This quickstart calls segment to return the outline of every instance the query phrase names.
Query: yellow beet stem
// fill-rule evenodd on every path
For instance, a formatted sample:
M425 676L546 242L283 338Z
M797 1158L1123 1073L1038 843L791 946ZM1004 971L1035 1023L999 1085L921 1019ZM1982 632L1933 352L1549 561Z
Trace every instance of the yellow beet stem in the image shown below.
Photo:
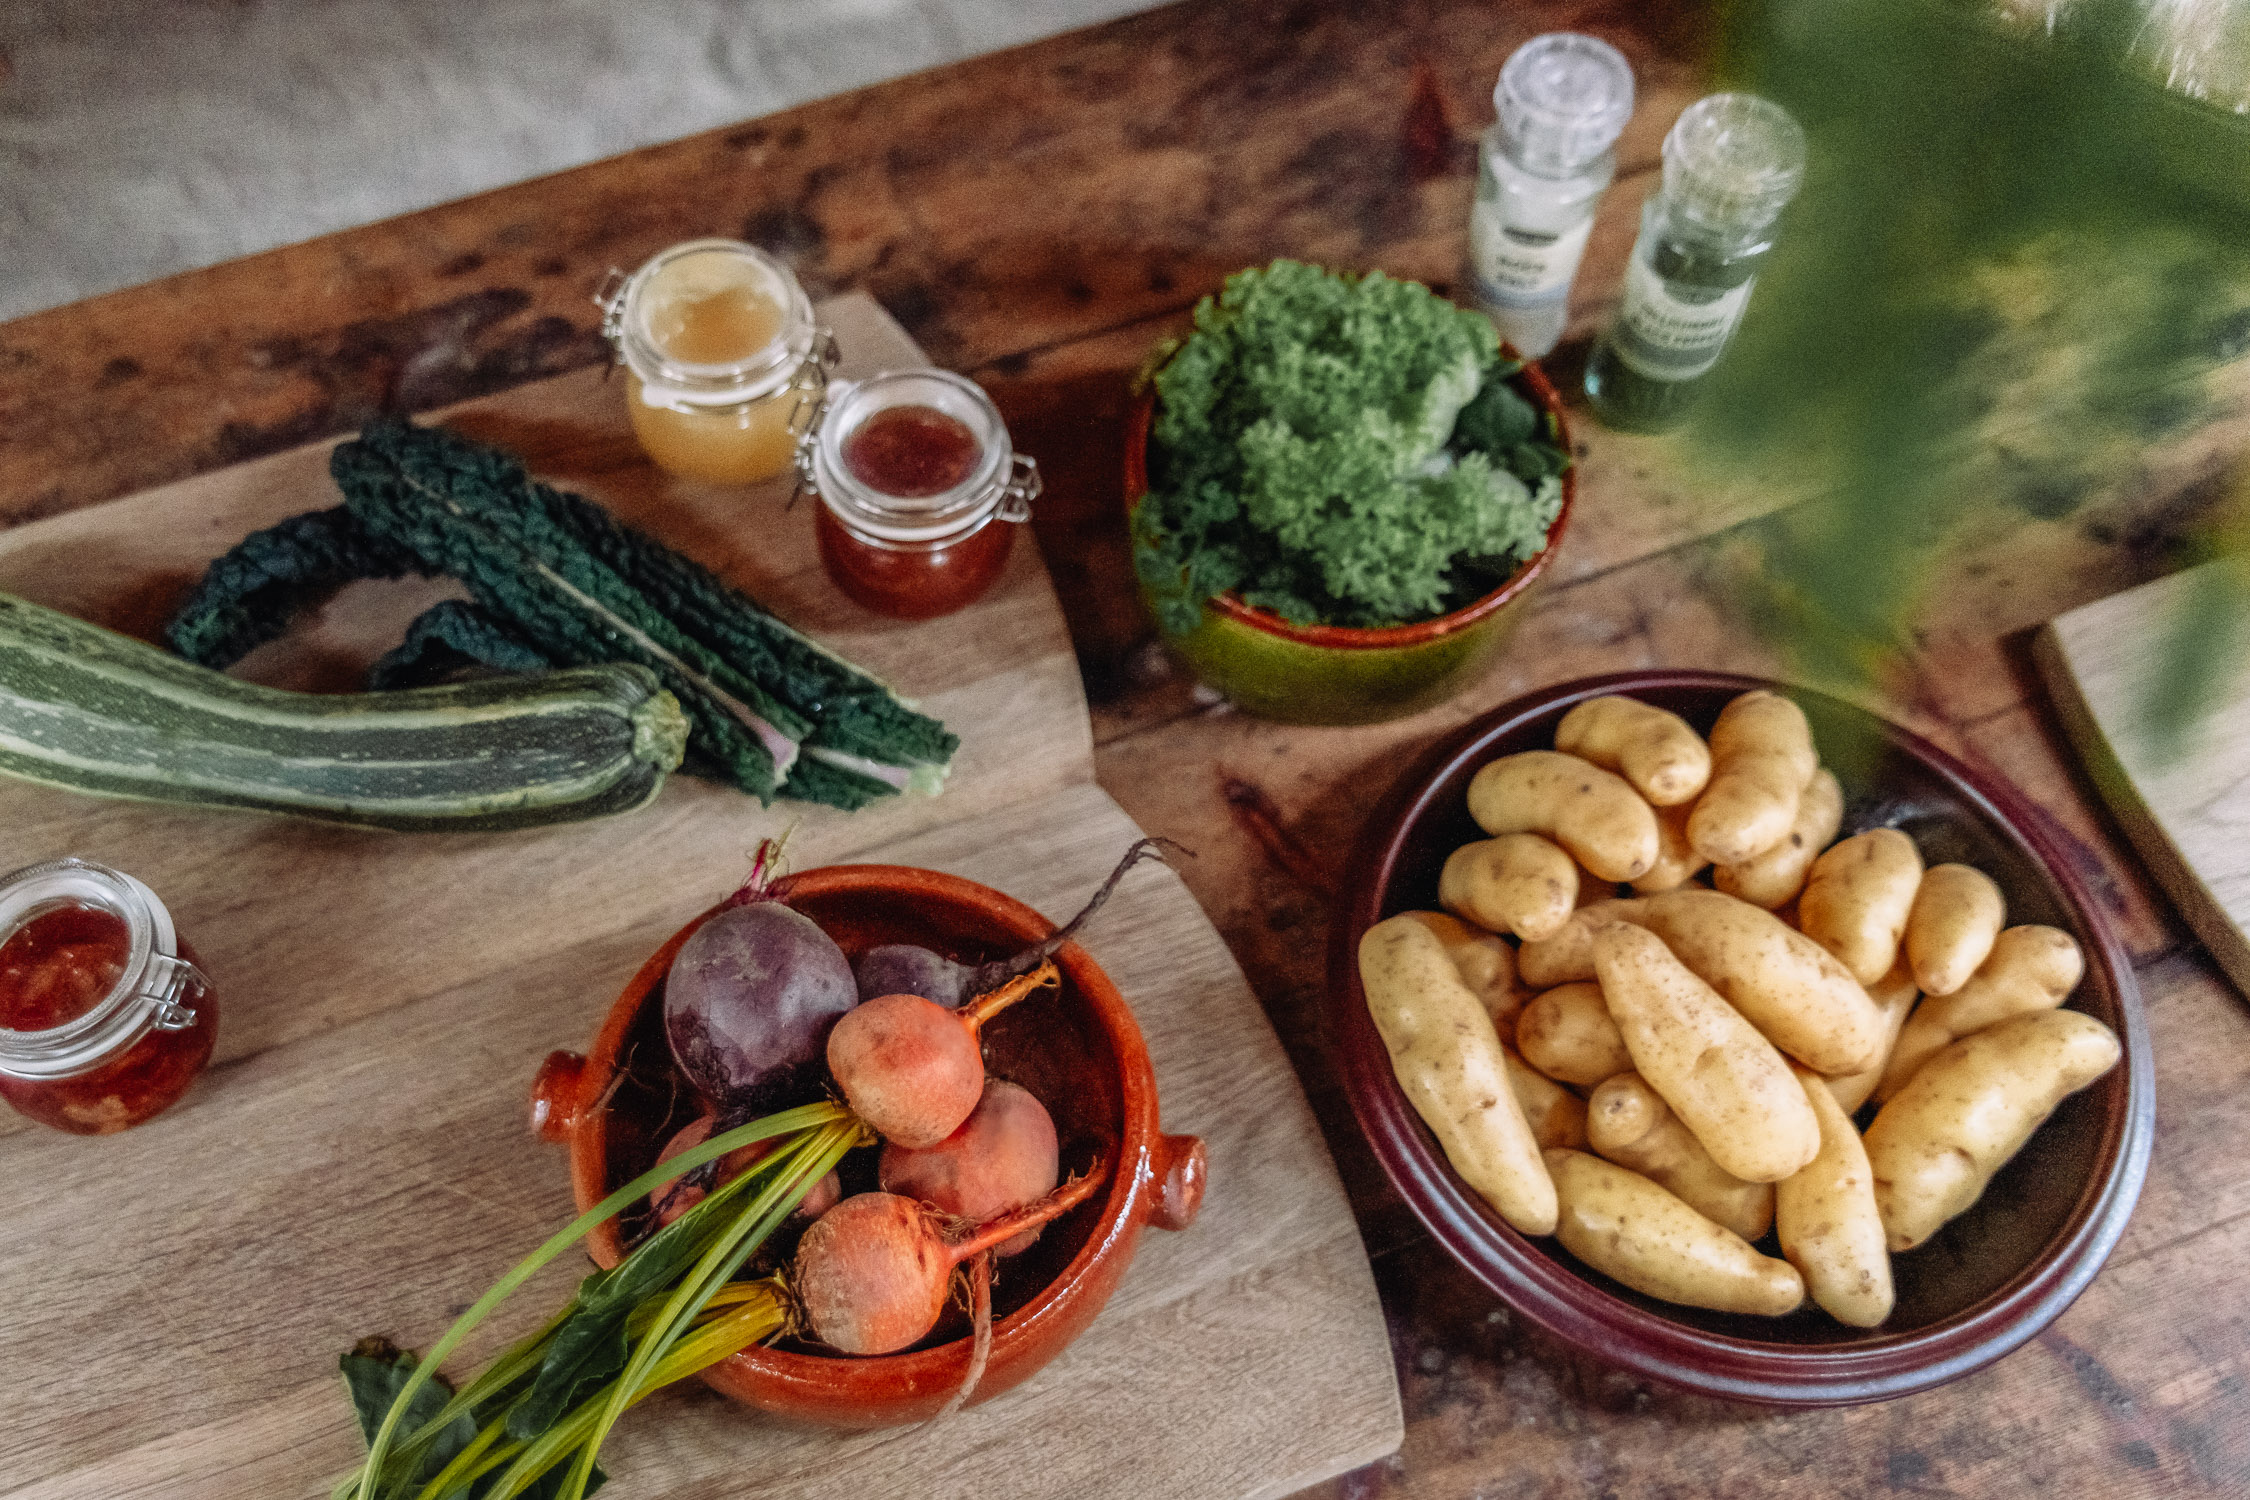
M957 1264L1012 1238L1028 1228L1045 1223L1083 1202L1109 1178L1109 1165L1106 1160L1097 1163L1085 1174L1064 1183L1052 1193L978 1226L970 1237L951 1247Z
M974 1032L1011 1005L1043 987L1060 987L1061 979L1058 967L1050 960L1028 974L1018 976L997 988L966 1003L958 1013Z
M719 1135L653 1168L617 1189L557 1233L502 1278L463 1314L421 1361L401 1389L377 1431L355 1483L356 1500L375 1500L397 1431L411 1400L469 1332L539 1269L572 1247L585 1235L651 1190L744 1145L850 1117L840 1106L824 1102L765 1117ZM440 1424L432 1421L416 1433L434 1433Z
M465 1493L473 1479L506 1460L521 1443L510 1442L488 1461L484 1461L487 1452L504 1434L505 1416L496 1416L485 1424L474 1439L417 1492L416 1500L437 1500L458 1490Z

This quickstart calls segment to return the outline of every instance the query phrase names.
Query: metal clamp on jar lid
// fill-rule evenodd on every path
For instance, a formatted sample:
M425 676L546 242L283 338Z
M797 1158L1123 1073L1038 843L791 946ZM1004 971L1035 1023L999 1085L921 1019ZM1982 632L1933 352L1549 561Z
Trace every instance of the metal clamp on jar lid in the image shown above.
M890 371L834 386L828 408L797 448L800 487L820 497L814 528L829 577L851 598L878 613L906 619L930 618L962 607L982 594L1001 575L1015 529L990 523L1027 521L1041 485L1035 461L1014 451L999 411L976 383L945 370Z
M208 978L191 962L179 956L178 937L168 910L149 888L130 875L80 859L66 858L25 868L0 880L0 943L49 914L75 907L109 914L124 925L121 967L104 995L81 1013L41 1030L16 1030L0 1025L0 1075L26 1080L64 1079L87 1072L129 1049L152 1031L185 1031L198 1022L197 1000L209 990Z
M816 322L812 303L787 266L750 243L716 238L683 242L653 256L629 276L613 271L594 300L603 309L603 332L631 376L627 406L638 438L657 464L684 476L743 484L786 471L795 440L816 418L837 353L833 336Z

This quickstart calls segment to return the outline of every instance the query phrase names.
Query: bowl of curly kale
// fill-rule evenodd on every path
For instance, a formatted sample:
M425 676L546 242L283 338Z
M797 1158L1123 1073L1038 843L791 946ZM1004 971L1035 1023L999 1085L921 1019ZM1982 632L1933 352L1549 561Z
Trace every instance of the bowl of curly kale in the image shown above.
M1576 484L1558 395L1540 371L1505 352L1488 322L1420 286L1372 272L1355 276L1284 260L1237 273L1195 309L1193 333L1164 352L1133 411L1126 447L1126 491L1138 585L1167 642L1203 680L1251 713L1295 723L1364 723L1411 713L1446 698L1496 653L1564 530Z

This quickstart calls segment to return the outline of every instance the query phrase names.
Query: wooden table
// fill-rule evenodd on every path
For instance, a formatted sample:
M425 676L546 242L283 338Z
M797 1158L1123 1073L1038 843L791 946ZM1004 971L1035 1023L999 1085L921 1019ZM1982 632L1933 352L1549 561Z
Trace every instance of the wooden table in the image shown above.
M1642 95L1580 282L1576 340L1607 310L1667 123L1697 92L1698 19L1684 9L1424 2L1387 8L1314 1L1178 6L270 254L0 325L0 524L65 511L350 428L378 409L422 410L604 359L587 293L603 273L695 233L736 232L789 255L816 296L858 287L882 300L934 358L984 380L1050 478L1036 530L1065 602L1092 701L1100 781L1139 822L1198 849L1186 877L1250 976L1325 1122L1387 1300L1409 1423L1401 1454L1317 1491L1330 1497L1737 1494L2226 1496L2250 1484L2250 1014L2159 900L2071 771L2021 654L2022 632L2049 615L2165 571L2226 499L2220 469L2250 431L2241 392L2062 516L2031 515L1954 556L1877 706L2024 788L2104 897L2138 967L2158 1051L2159 1141L2140 1209L2099 1281L2053 1329L2000 1365L1940 1392L1879 1407L1781 1416L1683 1397L1618 1376L1521 1326L1423 1237L1380 1181L1336 1090L1317 1015L1330 888L1361 813L1407 752L1467 717L1536 684L1636 664L1775 669L1777 655L1727 611L1729 570L1754 557L1763 519L1805 498L1765 475L1690 484L1666 441L1621 438L1583 420L1581 511L1552 577L1503 663L1454 703L1407 722L1355 730L1295 730L1246 720L1201 694L1153 652L1127 586L1116 477L1128 378L1151 342L1226 271L1285 253L1450 283L1458 271L1477 131L1500 60L1533 32L1575 25L1614 39L1634 59Z

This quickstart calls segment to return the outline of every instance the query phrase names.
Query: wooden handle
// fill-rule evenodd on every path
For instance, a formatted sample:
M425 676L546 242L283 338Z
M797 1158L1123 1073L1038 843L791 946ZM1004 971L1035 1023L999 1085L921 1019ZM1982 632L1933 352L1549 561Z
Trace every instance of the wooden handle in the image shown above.
M549 1144L566 1144L576 1126L580 1078L586 1060L583 1055L565 1050L558 1050L550 1053L540 1066L532 1085L530 1103L530 1125L534 1134Z
M1149 1221L1154 1227L1175 1231L1187 1229L1196 1218L1204 1198L1208 1176L1207 1149L1201 1137L1190 1135L1163 1135L1159 1140L1153 1163L1158 1182Z

